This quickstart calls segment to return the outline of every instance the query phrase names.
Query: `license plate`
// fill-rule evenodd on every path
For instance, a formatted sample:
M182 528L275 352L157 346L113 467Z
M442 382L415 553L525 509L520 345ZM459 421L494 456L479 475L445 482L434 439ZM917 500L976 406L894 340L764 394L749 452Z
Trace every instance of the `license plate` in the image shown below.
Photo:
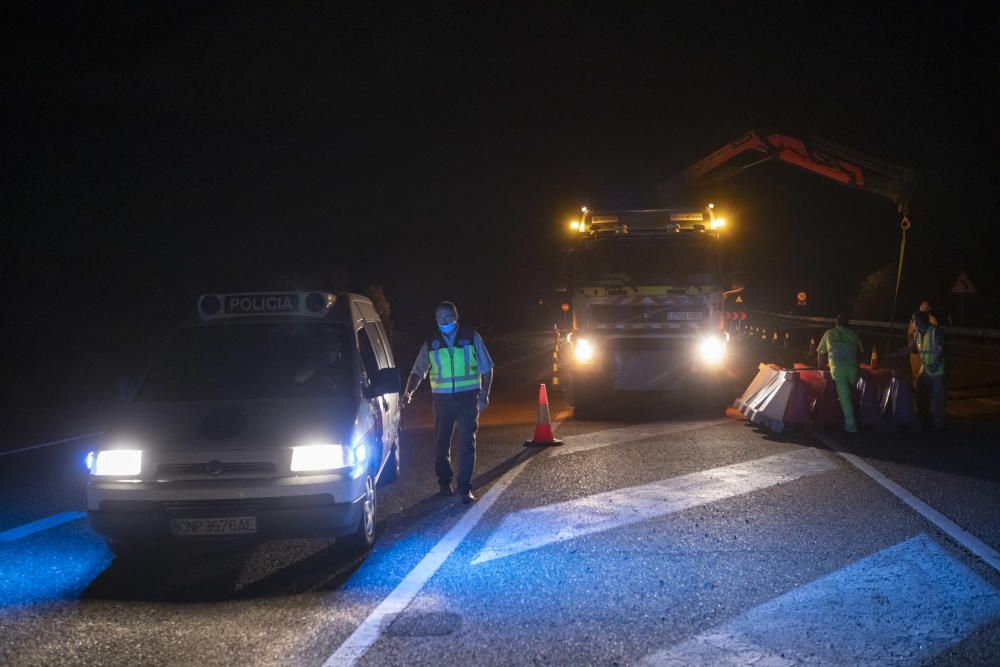
M257 534L256 517L249 517L213 518L183 518L171 519L170 523L172 535L180 537L215 536Z
M667 313L667 320L697 320L704 319L704 315L702 312L694 311L673 311Z

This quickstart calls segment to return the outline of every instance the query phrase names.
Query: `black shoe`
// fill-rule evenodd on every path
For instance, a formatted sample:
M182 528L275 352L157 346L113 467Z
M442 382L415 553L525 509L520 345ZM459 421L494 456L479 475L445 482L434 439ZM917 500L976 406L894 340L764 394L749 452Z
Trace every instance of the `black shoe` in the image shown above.
M454 496L455 494L450 483L439 483L439 491L438 495L443 496Z
M466 490L459 493L460 500L464 504L470 504L476 502L477 499L470 490Z

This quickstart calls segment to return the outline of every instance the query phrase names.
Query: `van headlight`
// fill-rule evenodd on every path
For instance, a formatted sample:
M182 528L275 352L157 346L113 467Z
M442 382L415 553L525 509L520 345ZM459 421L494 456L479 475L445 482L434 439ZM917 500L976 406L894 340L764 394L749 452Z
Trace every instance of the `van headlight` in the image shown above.
M574 347L573 349L575 361L582 363L589 363L593 361L595 351L593 345L588 339L579 338L574 341Z
M348 446L340 444L310 444L292 447L292 454L290 468L292 472L309 472L348 468L353 466L359 459L363 459L364 455L359 456ZM364 447L363 443L360 448Z
M701 361L710 364L717 364L721 362L725 356L726 348L726 343L720 336L709 336L702 339L698 344L698 355Z
M133 449L108 449L89 453L87 459L87 466L91 474L95 476L107 476L124 477L140 475L141 468L142 451Z

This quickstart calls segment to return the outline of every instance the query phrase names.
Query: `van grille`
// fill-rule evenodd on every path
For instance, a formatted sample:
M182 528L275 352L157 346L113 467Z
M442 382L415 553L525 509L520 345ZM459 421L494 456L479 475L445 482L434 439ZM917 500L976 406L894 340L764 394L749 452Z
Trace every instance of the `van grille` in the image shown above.
M184 463L172 464L161 464L157 469L158 476L168 477L189 476L256 475L274 474L277 466L272 462L219 462Z

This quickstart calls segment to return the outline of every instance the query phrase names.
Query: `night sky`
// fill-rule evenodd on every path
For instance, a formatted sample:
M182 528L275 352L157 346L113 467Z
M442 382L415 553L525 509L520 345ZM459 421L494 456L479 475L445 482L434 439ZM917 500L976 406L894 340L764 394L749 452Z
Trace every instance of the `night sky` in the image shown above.
M448 3L345 7L340 3L296 2L258 5L243 3L68 3L5 11L2 190L4 290L5 403L103 397L121 373L133 373L158 339L207 291L346 285L361 292L373 283L385 286L400 330L426 327L429 307L442 298L456 299L466 318L484 327L551 326L551 314L536 307L540 297L553 307L567 223L581 205L643 207L671 205L661 187L675 172L754 126L819 135L917 170L904 290L905 311L927 296L941 313L957 310L946 294L959 270L967 270L981 293L969 301L970 321L1000 327L997 264L991 234L998 218L998 17L995 3L721 4ZM811 312L830 316L850 302L866 275L896 261L899 219L890 202L771 163L698 192L730 213L733 249L753 307L790 310L797 290L809 290Z

